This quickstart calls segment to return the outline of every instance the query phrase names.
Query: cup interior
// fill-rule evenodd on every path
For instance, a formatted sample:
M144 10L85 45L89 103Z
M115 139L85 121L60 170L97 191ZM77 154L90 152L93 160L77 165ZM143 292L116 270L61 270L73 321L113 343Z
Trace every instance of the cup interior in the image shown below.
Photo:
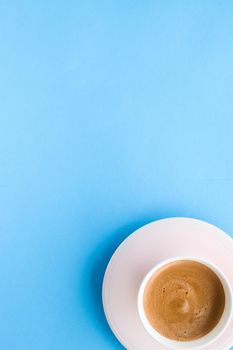
M218 267L211 263L200 258L183 256L181 257L177 257L165 260L155 266L147 273L142 282L139 289L138 296L138 312L142 323L147 332L156 340L160 343L166 346L176 350L186 349L187 350L193 350L200 349L216 340L224 331L228 325L231 319L232 315L232 292L231 287L227 279L223 273ZM205 265L210 269L217 275L221 282L224 289L225 295L225 305L223 313L219 321L215 327L206 335L200 338L195 340L185 341L176 341L165 337L153 328L146 316L144 309L143 302L144 292L148 282L155 272L162 267L172 262L180 261L183 260L189 260L201 263Z

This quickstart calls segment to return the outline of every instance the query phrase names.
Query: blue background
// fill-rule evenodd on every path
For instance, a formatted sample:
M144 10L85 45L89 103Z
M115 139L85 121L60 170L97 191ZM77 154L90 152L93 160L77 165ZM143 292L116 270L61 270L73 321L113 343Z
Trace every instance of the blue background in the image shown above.
M189 216L207 220L233 235L233 136L233 1L132 1L128 0L58 1L24 1L0 1L0 281L0 349L5 350L50 350L123 349L106 325L101 306L101 282L107 262L117 245L136 228L153 220L170 216Z

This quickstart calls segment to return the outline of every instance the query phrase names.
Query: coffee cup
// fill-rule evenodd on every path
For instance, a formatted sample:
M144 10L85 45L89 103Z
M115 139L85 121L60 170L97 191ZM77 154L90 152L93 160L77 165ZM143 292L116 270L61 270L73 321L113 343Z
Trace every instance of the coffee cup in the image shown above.
M233 295L231 287L224 273L214 264L201 258L186 256L181 256L165 260L157 264L146 274L139 288L137 302L138 311L140 319L145 329L151 337L161 344L175 350L195 350L203 348L216 340L224 331L228 325L232 317L233 307ZM160 271L171 263L176 263L187 262L194 263L198 263L200 264L212 272L220 282L224 295L224 304L221 315L218 320L216 325L205 335L193 340L175 340L166 336L153 327L146 313L144 303L144 295L149 282L151 281L152 277L156 275L156 272Z

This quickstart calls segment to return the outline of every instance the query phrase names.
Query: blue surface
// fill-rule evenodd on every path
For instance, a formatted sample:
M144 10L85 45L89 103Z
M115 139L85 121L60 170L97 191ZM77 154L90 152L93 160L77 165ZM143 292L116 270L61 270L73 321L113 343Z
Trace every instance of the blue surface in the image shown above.
M206 220L221 227L229 234L233 234L233 136L233 99L233 2L227 1L83 1L2 1L0 3L0 260L0 349L5 350L52 350L123 349L109 330L103 315L100 298L102 277L109 257L122 239L142 225L156 219L171 216L189 216Z

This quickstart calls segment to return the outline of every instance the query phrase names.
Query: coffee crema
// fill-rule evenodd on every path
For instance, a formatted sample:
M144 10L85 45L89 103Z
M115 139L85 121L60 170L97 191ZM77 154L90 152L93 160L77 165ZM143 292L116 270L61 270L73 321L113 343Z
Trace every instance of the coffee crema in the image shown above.
M191 341L202 337L209 333L218 323L223 313L225 305L225 292L219 277L209 268L205 264L190 260L182 260L169 263L157 270L152 276L147 284L144 292L143 301L145 314L152 327L162 335L172 340L181 341Z

